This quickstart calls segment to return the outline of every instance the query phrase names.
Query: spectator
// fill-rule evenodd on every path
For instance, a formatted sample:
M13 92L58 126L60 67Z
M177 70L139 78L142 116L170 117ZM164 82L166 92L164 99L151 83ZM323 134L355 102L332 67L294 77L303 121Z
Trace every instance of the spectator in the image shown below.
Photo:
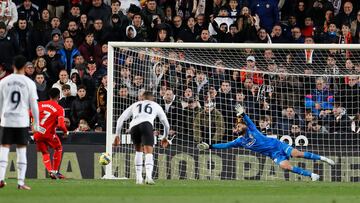
M253 12L253 13L258 15L260 19L260 26L265 28L269 34L275 24L279 22L279 16L278 7L275 1L269 0L254 0L251 5L253 5L250 7Z
M0 64L0 81L4 78L10 74L10 71L7 70L5 66L5 64L1 63Z
M205 28L200 32L202 33L198 36L197 37L197 42L210 43L215 43L217 42L216 39L213 38L210 34L208 29L206 28Z
M140 12L140 8L141 6L139 1L137 0L120 0L121 4L121 5L120 9L125 15L130 12L131 14L131 12L135 13L139 13Z
M94 39L96 42L101 44L109 42L107 38L109 37L108 29L105 26L103 21L100 19L96 19L94 20L93 29L94 35Z
M218 97L218 102L215 103L216 107L216 109L219 109L222 114L224 118L225 124L225 131L227 135L231 135L234 121L233 119L236 117L233 110L235 106L235 102L234 97L232 90L231 84L228 80L223 80L220 87Z
M75 84L69 79L69 76L66 70L61 70L59 73L59 80L55 83L54 83L52 87L54 88L58 88L61 92L63 84L64 85L67 84L71 87L70 88L71 92L70 90L72 96L76 96L77 88ZM63 93L62 91L60 95L60 99L64 97Z
M263 82L263 79L261 74L259 73L255 73L250 71L257 71L255 57L253 56L248 56L246 59L246 66L241 69L244 70L240 72L240 78L241 82L245 82L245 79L250 78L253 80L254 84L259 84L260 86Z
M228 4L229 4L229 16L235 18L239 16L240 16L240 9L238 9L244 7L242 6L239 7L239 4L237 0L230 0Z
M90 58L94 58L92 59L95 60L97 66L100 66L101 64L102 53L101 52L101 45L94 41L94 34L91 32L87 32L86 35L85 40L79 48L80 55L81 54L84 58L84 60L89 61L90 61Z
M17 8L19 19L20 17L20 16L24 19L32 26L40 20L40 15L38 9L33 5L31 0L24 0L24 1L22 4L18 5L18 10Z
M177 15L174 18L173 16L172 26L171 31L172 29L172 37L176 40L178 39L180 31L184 30L185 26L183 24L183 20L181 16Z
M172 36L170 36L169 30L166 25L162 24L163 25L159 25L158 28L155 41L158 42L174 42L174 40Z
M175 39L176 41L181 42L195 42L196 40L196 36L200 34L201 33L197 33L195 29L195 18L193 17L189 17L187 20L187 26L185 26L185 28L179 32L177 40L175 37Z
M12 36L11 33L8 32L6 25L4 22L0 22L0 50L2 50L1 54L0 55L0 62L4 63L7 69L11 70L12 58L14 56L18 54L19 50L19 48L15 37Z
M70 113L71 117L71 121L75 126L79 125L81 119L83 119L88 123L89 123L94 114L95 111L94 106L90 99L89 100L86 93L86 87L81 85L78 88L77 92L77 96L75 100L73 102L71 106L71 111Z
M60 56L57 53L56 47L49 45L47 49L47 54L43 57L45 57L47 66L47 71L48 77L49 77L47 81L49 86L52 86L56 81L59 74L59 71L64 68L63 67L61 64L60 60Z
M101 83L99 87L97 88L96 93L96 109L97 113L103 114L105 117L106 112L106 108L107 94L107 75L103 75L101 79Z
M107 40L112 41L122 41L124 40L124 36L123 33L126 28L126 27L128 24L128 22L127 22L123 24L122 23L118 14L113 14L111 17L110 27L111 27L107 37Z
M212 136L211 137L211 142L220 142L225 134L225 126L224 119L220 111L219 111L215 108L214 104L210 102L210 103L207 102L204 107L206 107L198 113L197 113L193 122L194 122L194 129L193 127L194 135L194 141L197 143L204 142L209 143L210 141L209 136ZM211 134L209 135L210 130L211 128ZM210 118L209 116L210 113Z
M50 24L51 24L52 29L57 29L55 28L60 29L62 28L64 23L61 22L59 18L55 17L54 16L51 20Z
M351 131L357 134L359 134L360 132L360 115L358 112L355 117L351 123Z
M51 24L49 15L49 11L45 9L41 13L41 20L36 23L35 24L33 30L33 42L34 46L40 46L38 45L45 46L51 39L52 26ZM35 54L33 52L33 58Z
M210 18L209 31L211 36L212 35L219 34L220 31L226 33L228 32L228 27L232 24L234 23L234 19L230 17L228 12L227 7L224 6L219 9L218 13L214 13L214 15L211 15ZM226 26L226 30L222 30L220 29L222 24L225 24ZM217 15L216 17L214 16Z
M334 98L332 93L327 89L327 85L325 80L323 78L319 77L316 81L316 89L312 91L312 93L308 95L305 96L305 108L307 109L311 109L314 115L318 116L319 115L321 110L325 110L332 109L333 107Z
M304 125L303 121L301 117L297 112L296 114L294 107L290 106L289 106L285 108L281 111L282 115L278 122L278 128L282 135L283 134L290 134L291 128L292 125L295 124L299 125L300 127Z
M27 62L25 65L25 75L31 79L32 80L36 79L35 78L35 69L32 63L31 62Z
M257 33L257 36L258 38L256 42L259 43L267 43L271 44L272 43L270 35L267 34L269 33L267 33L265 28L260 28Z
M59 105L63 107L64 108L65 116L66 118L70 118L70 115L72 103L75 99L76 97L71 95L71 89L70 85L66 84L65 83L62 87L62 95L65 95L59 101Z
M79 120L78 127L73 131L78 132L87 132L91 131L91 129L86 119L83 118Z
M125 26L129 24L127 16L125 16L123 12L120 8L121 8L121 1L119 0L111 0L111 12L110 16L112 16L117 15L119 18L119 24L124 26L121 28L124 29L125 29ZM108 23L111 24L111 21Z
M341 26L341 33L342 33L339 38L339 44L351 44L353 39L350 31L350 24L346 24L346 23ZM351 52L348 50L341 50L341 55L347 59L351 57Z
M259 130L264 134L268 135L272 135L277 134L276 132L276 128L273 127L273 125L272 118L268 115L264 115L266 116L261 116L259 120Z
M199 35L204 28L208 28L208 24L206 22L205 16L204 14L200 14L196 16L195 19L196 23L194 28L196 33L199 33Z
M182 128L183 130L182 137L177 137L177 140L180 140L186 142L192 143L195 140L193 139L194 133L194 121L196 116L200 111L201 110L199 102L196 99L192 98L188 98L187 100L187 104L184 108L183 113L183 124Z
M137 40L140 41L147 41L148 37L147 29L145 25L143 24L142 17L139 13L137 13L133 15L132 24L133 27L135 28Z
M87 14L81 14L80 17L79 30L83 33L85 33L90 30L91 26L90 22L88 18Z
M52 17L55 16L59 18L62 18L64 14L65 11L66 1L56 0L49 0L47 8Z
M299 27L302 28L306 25L304 25L306 14L306 9L304 0L299 0L297 3L295 10L295 14L298 24L299 22Z
M89 18L95 21L97 19L101 19L103 23L109 24L107 23L110 22L111 10L110 6L109 6L104 3L103 4L103 0L92 0L92 8L89 10L88 15Z
M330 133L343 133L350 132L351 130L351 121L346 113L346 109L339 105L335 105L333 109L331 110L322 110L319 115L320 120L319 121L328 129Z
M63 49L64 47L64 42L61 37L61 31L57 28L53 29L53 30L51 34L51 38L52 40L45 46L47 50L50 45L54 46L55 47L57 51Z
M63 17L64 21L64 25L65 24L67 25L69 21L74 21L78 24L80 24L80 17L81 13L80 6L79 4L72 4L70 8L70 12L65 16Z
M358 86L359 82L359 77L354 75L355 76L349 76L348 78L348 82L347 84L343 84L339 89L339 97L342 105L347 111L347 112L350 116L354 116L358 114L359 113L360 103L360 91Z
M154 0L147 0L146 6L142 9L141 14L144 18L144 23L147 28L148 29L152 29L150 28L155 27L151 25L154 24L154 20L157 20L157 17L161 22L163 21L165 16L164 15L163 11L157 6L157 2Z
M49 99L48 92L49 89L47 85L47 80L46 82L45 77L43 73L36 73L35 78L35 83L37 91L38 97L38 101L45 101Z
M356 19L351 22L351 31L352 37L355 37L358 32L359 34L360 30L360 9L357 13L357 15Z
M313 37L314 35L314 23L311 17L309 16L308 15L305 19L304 24L304 26L302 30L301 31L303 36L306 37Z
M356 18L356 14L357 14L353 9L353 4L350 2L345 2L343 6L343 10L337 15L335 20L336 20L337 27L339 27L345 23L350 25Z
M182 110L182 106L180 101L171 89L167 89L163 98L159 104L164 110L166 114L169 121L170 127L169 135L172 136L176 134L177 135L182 135L182 128L181 118L183 114Z
M322 42L327 43L339 43L339 37L337 31L338 30L336 26L335 22L330 22L328 28L327 27L327 32L324 33L324 40L323 38Z
M301 31L299 27L295 27L291 29L291 34L290 43L299 44L303 44L305 41L304 37L302 36Z
M67 30L69 34L69 36L73 39L73 43L74 43L76 48L80 46L83 42L84 40L84 36L82 32L80 31L78 26L75 20L70 20L67 25ZM63 37L65 41L65 39L67 37Z
M60 50L59 49L60 60L63 66L64 66L68 73L70 73L71 69L73 68L73 64L75 56L80 54L79 50L74 47L74 43L72 38L70 37L68 37L64 39L64 48Z
M14 37L16 41L16 45L17 43L19 46L19 53L24 56L29 60L32 58L31 53L33 52L32 48L33 49L31 29L30 29L26 19L20 18L16 24L14 24L14 28L10 31L11 33Z
M18 14L16 4L10 0L2 0L2 4L5 4L5 8L1 8L4 6L1 6L0 11L0 22L4 22L6 26L6 27L9 31L18 20Z
M322 63L323 59L323 54L318 50L310 49L306 49L303 51L295 54L297 54L296 61L297 59L296 63L301 64L318 64ZM305 44L313 44L315 43L313 38L311 37L305 37L304 45Z
M122 84L121 84L118 91L119 98L119 102L117 102L119 105L119 112L122 112L136 100L130 97L128 87L126 85Z
M270 33L272 43L287 43L288 41L288 39L284 36L282 32L282 28L280 24L275 24L273 27L271 34Z

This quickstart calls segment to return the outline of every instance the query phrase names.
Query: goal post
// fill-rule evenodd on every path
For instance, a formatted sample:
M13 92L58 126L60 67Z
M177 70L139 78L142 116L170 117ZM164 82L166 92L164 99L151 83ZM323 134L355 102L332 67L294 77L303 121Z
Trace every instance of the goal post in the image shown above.
M127 107L140 99L143 90L150 90L155 94L156 100L164 109L169 119L174 144L163 150L156 142L154 150L155 165L154 176L158 179L193 179L282 180L297 181L305 178L283 171L268 158L241 148L222 150L197 151L196 146L198 142L205 141L212 144L229 141L237 137L231 134L237 120L233 107L239 103L244 105L247 113L261 131L268 136L278 139L303 151L308 151L331 157L336 161L336 167L330 167L320 162L315 162L303 159L291 159L291 163L320 174L322 181L339 181L354 182L360 180L360 116L359 112L360 102L360 44L268 44L192 43L122 42L108 42L108 68L106 150L112 157L112 162L106 166L104 178L134 178L134 151L126 122L120 137L120 145L113 145L115 132L116 120ZM154 127L154 140L158 134L162 134L162 125L156 120Z

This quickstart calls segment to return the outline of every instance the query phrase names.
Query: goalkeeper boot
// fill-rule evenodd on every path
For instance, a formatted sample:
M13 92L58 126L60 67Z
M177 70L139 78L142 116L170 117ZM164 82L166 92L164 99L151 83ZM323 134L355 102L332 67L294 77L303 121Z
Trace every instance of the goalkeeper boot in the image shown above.
M336 163L332 160L326 157L322 156L320 156L320 160L327 163L332 166L336 165L334 164Z
M320 177L318 174L312 173L311 176L312 181L318 181Z
M155 185L155 183L153 179L147 178L146 177L145 183L149 185Z
M62 174L59 172L57 172L56 175L59 179L65 179L66 177Z
M17 189L18 188L20 190L30 190L32 189L28 186L24 184L25 185L18 185Z
M6 186L6 182L2 180L1 182L0 180L0 188L2 188Z

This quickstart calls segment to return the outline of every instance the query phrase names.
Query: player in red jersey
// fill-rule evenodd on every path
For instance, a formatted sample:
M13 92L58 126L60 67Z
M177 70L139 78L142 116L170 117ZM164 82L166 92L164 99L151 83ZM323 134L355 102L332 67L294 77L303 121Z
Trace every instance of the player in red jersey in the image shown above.
M36 142L37 146L37 150L41 152L43 156L43 162L49 174L52 179L62 179L66 178L59 172L59 167L61 162L62 154L62 146L61 142L59 138L56 134L56 129L57 127L64 132L64 137L68 137L68 131L65 125L64 120L64 110L58 103L60 95L60 91L56 88L52 88L49 92L50 100L37 103L39 107L40 121L40 130L34 134L34 138ZM48 146L54 150L52 163L50 159L50 154L48 150Z

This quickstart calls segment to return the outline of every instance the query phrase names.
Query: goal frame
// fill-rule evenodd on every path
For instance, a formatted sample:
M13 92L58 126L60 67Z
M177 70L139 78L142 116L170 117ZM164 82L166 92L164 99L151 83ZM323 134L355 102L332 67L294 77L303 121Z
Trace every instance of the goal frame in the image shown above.
M108 122L113 120L113 110L112 112L113 105L114 77L113 73L114 69L114 48L160 48L193 49L208 49L206 48L215 49L291 49L320 49L318 50L333 49L360 50L360 44L286 44L282 43L278 44L258 43L194 43L154 42L108 42L108 51L107 55L108 59L107 75L108 79L107 86L107 106L106 121L107 119L106 128L106 150L112 158L112 146L114 139L115 135L113 132L113 122ZM102 179L127 179L125 178L117 178L113 175L112 166L112 162L105 166L105 174Z

